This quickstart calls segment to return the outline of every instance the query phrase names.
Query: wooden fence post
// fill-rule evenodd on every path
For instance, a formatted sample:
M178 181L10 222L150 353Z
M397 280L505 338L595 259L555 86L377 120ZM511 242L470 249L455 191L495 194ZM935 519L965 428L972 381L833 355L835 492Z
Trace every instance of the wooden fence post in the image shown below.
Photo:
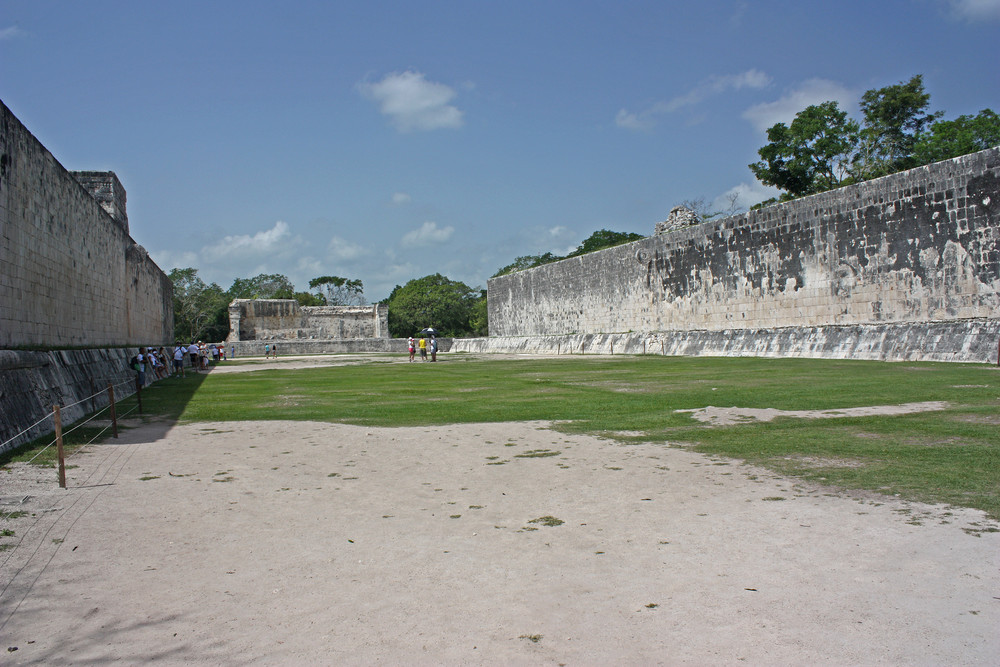
M53 405L56 440L57 445L58 471L59 486L64 489L66 488L65 466L60 407L59 405Z
M113 436L116 440L118 437L118 433L116 409L115 398L113 386L110 381L108 384L108 390L109 406Z

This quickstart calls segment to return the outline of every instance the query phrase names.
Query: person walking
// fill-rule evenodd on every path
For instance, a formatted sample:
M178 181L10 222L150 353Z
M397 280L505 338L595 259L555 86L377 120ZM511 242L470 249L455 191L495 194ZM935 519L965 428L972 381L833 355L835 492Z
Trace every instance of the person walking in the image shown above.
M191 345L187 347L187 352L190 360L190 364L193 369L197 372L199 372L199 349L197 344L193 341L192 341Z
M179 374L184 378L184 360L185 348L181 345L175 346L173 357L174 373L175 375Z
M270 344L266 342L265 347L265 359L269 359L270 357Z
M136 373L136 385L137 391L142 389L146 383L146 378L145 373L147 360L145 348L138 348L139 354L133 358L132 366Z
M432 335L430 343L431 361L436 363L436 356L438 349L438 343L435 336Z
M414 362L415 357L415 353L416 347L415 349L416 342L412 335L408 339L409 362Z

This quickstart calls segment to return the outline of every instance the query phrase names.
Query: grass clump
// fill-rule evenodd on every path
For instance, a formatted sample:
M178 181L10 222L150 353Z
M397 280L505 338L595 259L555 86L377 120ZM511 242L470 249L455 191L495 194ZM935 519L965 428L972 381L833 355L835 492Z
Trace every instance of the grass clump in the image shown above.
M529 520L528 523L534 524L538 524L549 527L553 527L561 525L565 522L564 521L555 517L550 515L546 515L535 519Z

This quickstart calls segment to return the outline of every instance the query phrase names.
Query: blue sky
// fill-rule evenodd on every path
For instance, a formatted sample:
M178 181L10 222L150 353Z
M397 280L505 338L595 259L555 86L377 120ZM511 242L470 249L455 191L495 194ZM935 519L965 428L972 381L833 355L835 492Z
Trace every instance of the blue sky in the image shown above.
M768 125L789 120L806 105L834 99L855 115L861 93L922 74L934 108L950 118L988 108L1000 111L1000 0L875 0L832 3L724 1L674 2L503 1L423 2L187 2L0 0L0 98L68 170L114 170L127 188L131 234L164 269L194 266L204 280L229 288L234 278L282 272L302 291L316 275L361 278L369 302L384 298L395 285L435 272L476 287L518 255L569 251L597 229L648 234L673 206L694 198L725 205L727 193L738 192L744 208L774 194L755 181L746 165L756 160Z

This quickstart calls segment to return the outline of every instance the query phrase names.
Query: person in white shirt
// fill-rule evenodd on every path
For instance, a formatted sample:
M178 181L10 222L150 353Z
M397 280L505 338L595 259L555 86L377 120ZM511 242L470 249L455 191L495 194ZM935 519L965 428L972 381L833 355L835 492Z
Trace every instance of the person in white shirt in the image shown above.
M174 352L173 358L174 362L174 374L181 374L184 378L184 360L185 348L182 346L176 346Z
M195 372L198 372L199 362L199 350L198 345L193 341L190 346L188 346L187 350L190 360L191 365Z

